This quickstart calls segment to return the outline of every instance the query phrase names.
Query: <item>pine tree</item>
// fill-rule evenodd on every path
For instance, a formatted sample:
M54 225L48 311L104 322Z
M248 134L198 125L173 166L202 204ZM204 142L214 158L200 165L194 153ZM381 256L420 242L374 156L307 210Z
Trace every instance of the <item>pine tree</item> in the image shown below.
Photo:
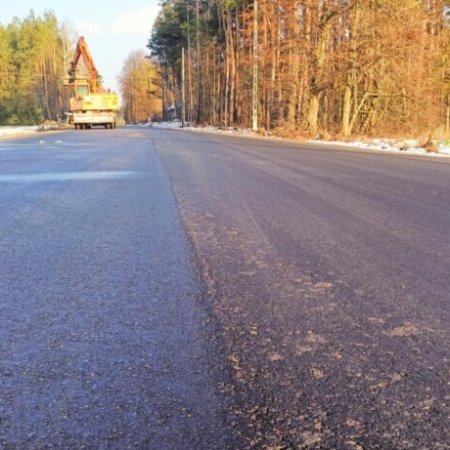
M54 14L49 12L42 17L36 17L32 11L24 20L16 19L6 27L0 27L0 123L13 125L38 123L44 120L55 120L61 116L64 110L64 100L62 92L63 77L65 70L63 45L58 22Z

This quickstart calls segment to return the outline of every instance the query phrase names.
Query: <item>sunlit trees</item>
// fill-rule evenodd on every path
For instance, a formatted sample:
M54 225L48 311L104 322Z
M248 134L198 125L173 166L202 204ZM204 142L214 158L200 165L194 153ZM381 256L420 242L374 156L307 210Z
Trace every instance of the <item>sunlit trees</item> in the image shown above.
M64 111L64 103L62 91L62 79L65 71L63 49L59 26L56 17L51 13L45 13L43 17L38 17L31 13L28 17L22 20L15 19L11 24L5 27L0 27L0 122L8 124L23 124L36 123L46 119L54 120L61 116Z
M272 0L261 1L258 16L259 123L265 128L315 135L319 133L351 135L360 134L441 132L450 126L449 87L449 25L445 18L446 0ZM212 1L180 0L165 0L149 43L150 50L162 65L166 107L180 104L181 62L181 48L185 48L189 56L187 66L187 109L194 120L228 126L250 126L252 116L253 0L216 0Z
M159 70L157 64L147 58L144 51L140 50L131 52L125 61L120 77L120 84L124 105L124 117L127 122L136 122L145 121L161 114L161 98L159 82Z
M7 29L0 25L0 123L7 123L10 108L12 92L12 82L14 71L12 63L12 50L9 44L9 34Z

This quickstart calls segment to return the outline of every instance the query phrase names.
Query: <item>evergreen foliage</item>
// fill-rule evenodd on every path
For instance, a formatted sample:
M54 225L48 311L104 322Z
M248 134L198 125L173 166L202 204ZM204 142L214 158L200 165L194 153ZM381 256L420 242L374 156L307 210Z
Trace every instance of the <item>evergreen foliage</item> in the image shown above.
M51 12L46 12L42 17L38 17L32 12L23 20L15 18L8 26L0 25L0 125L24 125L35 124L45 120L55 120L61 116L64 110L63 78L65 70L63 35L55 15Z

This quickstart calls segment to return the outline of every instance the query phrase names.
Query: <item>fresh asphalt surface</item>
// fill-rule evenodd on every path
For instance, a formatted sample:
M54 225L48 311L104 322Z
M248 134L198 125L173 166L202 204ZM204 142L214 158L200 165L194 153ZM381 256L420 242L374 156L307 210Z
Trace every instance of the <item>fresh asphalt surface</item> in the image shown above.
M206 316L199 308L200 285L190 262L184 235L167 176L147 136L136 131L93 131L46 135L38 138L0 141L0 449L68 449L225 448L227 434L223 416L224 406L216 393L221 374L215 374L207 342Z
M129 128L52 134L0 142L0 448L11 449L303 449L449 449L450 165L449 161L320 148L308 145L154 129Z

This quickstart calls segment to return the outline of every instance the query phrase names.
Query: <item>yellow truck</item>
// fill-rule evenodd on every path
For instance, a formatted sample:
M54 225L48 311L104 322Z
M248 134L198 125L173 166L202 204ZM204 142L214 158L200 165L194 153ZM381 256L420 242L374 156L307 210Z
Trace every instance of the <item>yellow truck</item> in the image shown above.
M120 108L119 99L117 94L104 90L100 81L100 77L86 43L83 37L79 38L68 76L64 80L64 84L71 89L71 95L69 109L69 122L73 124L76 129L85 129L90 128L95 125L103 126L106 128L115 128L117 113ZM80 59L83 60L85 67L85 74L81 76L79 66Z

